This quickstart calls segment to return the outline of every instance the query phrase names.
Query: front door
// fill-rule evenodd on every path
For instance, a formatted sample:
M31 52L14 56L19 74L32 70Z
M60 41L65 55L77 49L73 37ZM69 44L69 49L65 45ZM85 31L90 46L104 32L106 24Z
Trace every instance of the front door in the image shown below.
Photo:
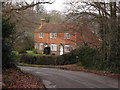
M60 55L63 55L63 46L61 44L60 49Z

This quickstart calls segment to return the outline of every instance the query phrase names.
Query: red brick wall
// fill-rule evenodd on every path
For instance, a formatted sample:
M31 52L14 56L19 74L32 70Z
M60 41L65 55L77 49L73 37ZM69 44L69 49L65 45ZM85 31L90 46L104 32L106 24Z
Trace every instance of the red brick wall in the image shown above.
M47 43L48 45L52 44L56 44L57 46L57 52L55 51L51 51L51 53L59 54L60 50L60 47L59 46L61 42L63 45L71 45L71 48L76 48L75 47L75 34L70 34L70 39L64 39L64 33L57 33L57 38L50 38L50 33L45 33L43 34L43 38L39 38L39 33L35 33L34 35L35 45L37 42L37 44L39 48L39 43ZM42 53L44 51L38 50L39 53ZM64 53L66 53L65 51ZM71 49L71 50L72 50L73 49Z
M74 34L72 35L71 33L70 38L71 39L64 39L64 33L57 33L57 38L50 38L50 33L45 33L43 34L43 38L39 38L39 33L35 33L34 36L35 42L39 43L43 43L54 44L61 44L59 43L66 44L75 44L74 40L75 42L75 35Z

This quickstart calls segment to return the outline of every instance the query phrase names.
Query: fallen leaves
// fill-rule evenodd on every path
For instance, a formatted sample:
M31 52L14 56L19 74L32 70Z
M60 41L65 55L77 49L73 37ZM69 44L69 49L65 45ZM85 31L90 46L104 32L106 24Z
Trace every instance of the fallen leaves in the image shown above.
M44 89L43 85L40 83L39 79L29 74L25 73L24 74L19 71L18 71L15 69L7 69L7 70L3 72L3 88L40 88Z

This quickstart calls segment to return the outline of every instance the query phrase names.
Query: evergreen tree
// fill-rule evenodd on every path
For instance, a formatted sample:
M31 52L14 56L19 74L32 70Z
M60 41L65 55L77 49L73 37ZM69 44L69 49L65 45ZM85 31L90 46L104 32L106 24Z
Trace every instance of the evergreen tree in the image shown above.
M15 63L15 56L12 52L12 47L13 35L15 32L15 25L12 23L10 23L9 19L2 19L2 63L3 69L8 68L15 67L16 66Z

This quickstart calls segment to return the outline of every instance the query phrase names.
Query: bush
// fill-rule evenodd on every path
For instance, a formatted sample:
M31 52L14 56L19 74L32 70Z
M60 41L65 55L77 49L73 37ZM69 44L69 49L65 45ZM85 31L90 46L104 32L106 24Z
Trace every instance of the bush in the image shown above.
M21 60L19 61L20 63L28 63L28 64L38 64L38 65L57 65L57 62L58 64L61 64L61 62L60 63L58 63L57 59L58 59L58 56L40 56L40 55L39 56L31 55L31 54L21 54L21 55L19 55L19 59ZM61 60L62 61L62 60Z
M93 66L94 62L93 64L95 56L97 53L95 49L88 47L82 47L81 49L80 47L80 52L79 56L80 58L80 62L81 62L83 66L88 67L89 67Z
M38 54L36 49L33 49L33 53Z
M19 56L20 62L22 62L30 64L36 64L36 57L34 55L28 54L20 54Z
M50 47L45 47L44 50L44 54L48 55L49 53L50 55Z
M57 56L56 65L64 65L64 57L62 56Z
M27 49L21 49L20 51L19 49L19 54L26 53L27 53L26 50Z
M83 66L86 68L103 69L104 68L103 63L104 65L103 58L104 57L102 53L101 53L95 48L91 48L88 46L83 46L85 47L81 47L74 49L76 50L73 50L69 53L63 55L64 59L64 63L65 65L68 64L74 64L80 62L82 65Z
M15 62L16 57L14 53L12 53L12 43L11 43L13 40L13 35L15 34L14 25L13 23L10 23L9 19L2 19L2 65L3 69L16 67Z
M64 64L66 65L70 64L74 64L78 62L79 60L79 55L78 57L79 53L78 49L74 49L76 50L73 50L69 53L63 55L64 59Z
M54 53L52 53L52 55L57 55Z

